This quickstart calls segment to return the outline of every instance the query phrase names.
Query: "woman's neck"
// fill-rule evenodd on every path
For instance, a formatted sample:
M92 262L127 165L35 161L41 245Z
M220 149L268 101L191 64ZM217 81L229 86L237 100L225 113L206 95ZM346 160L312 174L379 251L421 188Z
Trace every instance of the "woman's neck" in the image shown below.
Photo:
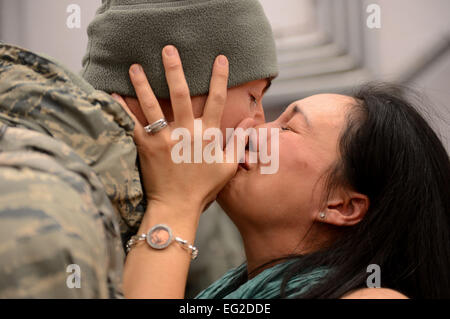
M240 229L243 240L247 261L247 266L248 280L254 277L264 270L273 266L286 260L288 256L305 254L312 251L318 245L313 245L311 240L306 237L314 238L311 229L299 229L299 227L292 229L284 227L280 228L271 227L265 230L252 228L246 229Z

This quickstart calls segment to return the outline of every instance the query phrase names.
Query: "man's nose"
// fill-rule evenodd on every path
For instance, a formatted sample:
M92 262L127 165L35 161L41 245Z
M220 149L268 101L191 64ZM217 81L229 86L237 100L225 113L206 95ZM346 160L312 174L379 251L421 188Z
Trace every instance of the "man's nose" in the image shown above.
M260 125L265 123L265 115L264 110L262 106L262 104L259 104L258 108L255 112L253 118L255 121L255 125Z

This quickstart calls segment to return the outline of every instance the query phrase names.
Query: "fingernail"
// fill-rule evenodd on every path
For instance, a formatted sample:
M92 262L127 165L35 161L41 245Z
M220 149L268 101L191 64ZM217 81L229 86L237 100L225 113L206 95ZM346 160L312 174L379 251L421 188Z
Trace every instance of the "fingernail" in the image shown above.
M119 97L116 93L112 93L111 96L116 100L120 99L119 98Z
M175 54L176 50L174 46L170 45L168 46L166 46L164 50L166 55L169 56L173 56Z
M225 56L221 55L218 58L218 60L219 64L224 66L226 65L228 60L227 59Z
M140 73L142 71L142 67L139 65L136 64L131 67L131 72L136 75Z

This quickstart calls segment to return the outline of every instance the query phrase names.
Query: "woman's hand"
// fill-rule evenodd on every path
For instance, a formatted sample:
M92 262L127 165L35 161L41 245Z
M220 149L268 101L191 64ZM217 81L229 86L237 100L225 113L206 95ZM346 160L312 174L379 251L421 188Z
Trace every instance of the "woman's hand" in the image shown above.
M148 134L122 98L116 95L117 99L133 119L135 123L134 138L138 150L144 186L149 204L137 234L145 234L153 226L159 224L168 224L176 235L193 244L200 215L206 205L215 199L217 194L235 173L238 165L237 160L244 154L237 154L233 163L226 163L224 151L221 146L222 138L215 140L218 144L216 158L222 159L222 163L194 163L194 138L200 141L200 156L206 143L202 139L204 131L210 128L219 128L227 94L228 62L224 56L219 56L214 63L209 96L202 116L199 120L203 129L194 132L194 119L190 95L178 53L174 47L170 46L163 49L163 62L169 87L174 117L173 123L154 134ZM163 250L155 250L144 244L134 247L128 254L124 270L123 287L126 298L183 298L191 256L182 248L171 245ZM140 106L147 122L151 124L165 117L140 65L133 65L130 69L130 77L136 92ZM172 139L172 135L183 129L191 138L185 147L191 150L191 163L175 163L172 157L173 148L180 141ZM249 119L240 124L245 129L253 123Z
M178 203L189 203L196 206L196 210L201 212L209 202L214 201L218 193L235 174L238 166L238 160L244 154L236 154L233 163L227 163L225 153L221 147L222 139L213 141L220 145L214 149L220 153L214 157L222 160L217 163L205 163L203 156L204 147L212 141L203 141L203 133L210 128L219 128L226 99L229 68L227 58L221 55L215 60L210 86L210 91L202 117L196 120L201 121L202 129L194 131L194 118L189 90L185 78L179 54L174 46L166 46L163 51L162 57L167 79L174 116L174 121L169 126L154 134L148 134L122 98L114 94L114 96L128 112L135 122L134 139L138 149L145 190L148 201L154 203L161 203L174 206ZM130 78L134 87L143 113L149 124L164 118L161 108L148 82L142 67L134 64L130 69ZM172 157L174 146L179 143L178 139L172 139L172 135L182 130L190 135L190 142L185 145L184 150L191 149L190 163L175 163ZM245 129L252 124L252 120L248 118L239 125ZM201 157L203 163L194 163L194 152ZM194 143L196 138L202 149L194 149Z

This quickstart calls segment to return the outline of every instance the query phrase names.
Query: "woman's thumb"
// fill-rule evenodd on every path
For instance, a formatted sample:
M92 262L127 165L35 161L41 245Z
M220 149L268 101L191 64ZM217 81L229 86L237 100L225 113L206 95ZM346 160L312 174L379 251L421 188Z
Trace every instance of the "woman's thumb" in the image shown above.
M246 118L238 124L238 126L234 129L233 133L228 140L225 148L226 162L231 163L237 163L241 162L245 154L246 145L248 141L250 132L251 131L247 130L255 125L254 119L250 118Z

